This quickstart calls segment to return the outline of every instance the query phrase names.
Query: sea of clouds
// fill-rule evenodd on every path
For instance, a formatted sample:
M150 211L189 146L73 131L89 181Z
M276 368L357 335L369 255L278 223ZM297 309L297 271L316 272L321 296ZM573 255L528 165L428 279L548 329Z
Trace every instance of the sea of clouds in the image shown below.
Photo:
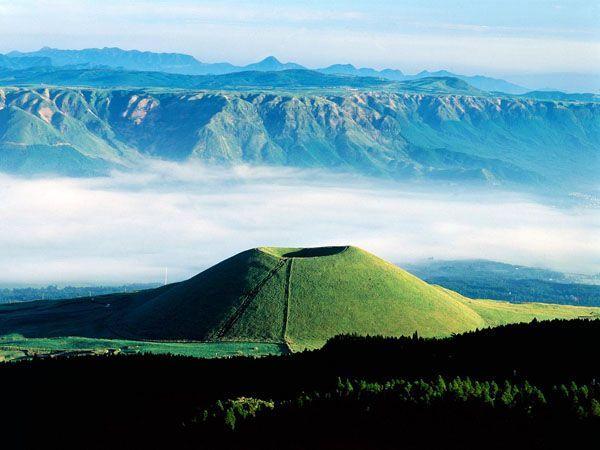
M0 283L5 285L42 284L100 284L161 281L168 266L170 281L184 279L240 251L256 246L289 246L356 245L396 263L409 262L426 258L447 259L481 258L574 272L600 273L600 217L597 209L573 206L557 207L528 195L495 190L477 191L454 188L425 188L344 175L288 169L238 167L227 169L209 168L199 165L152 162L145 170L134 173L115 173L109 177L80 179L66 178L22 178L0 175Z

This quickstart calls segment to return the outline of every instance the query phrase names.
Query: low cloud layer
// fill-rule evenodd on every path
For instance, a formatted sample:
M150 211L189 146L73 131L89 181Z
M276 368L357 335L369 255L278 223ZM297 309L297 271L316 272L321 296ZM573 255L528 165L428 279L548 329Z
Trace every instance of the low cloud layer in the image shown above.
M231 170L209 169L196 165L152 164L144 173L128 174L117 173L108 178L84 179L23 179L0 175L0 284L159 282L168 266L171 281L184 279L237 252L256 246L282 246L357 245L392 261L401 263L432 257L439 259L482 258L577 272L595 273L600 271L600 250L599 219L597 210L571 207L563 209L547 205L526 196L508 193L433 192L359 178L295 170L239 167Z

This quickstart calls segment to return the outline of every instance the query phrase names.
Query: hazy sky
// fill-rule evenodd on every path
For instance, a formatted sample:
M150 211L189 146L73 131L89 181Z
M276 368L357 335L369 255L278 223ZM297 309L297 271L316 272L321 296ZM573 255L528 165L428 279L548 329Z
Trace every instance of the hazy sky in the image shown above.
M502 192L461 194L457 192L417 192L396 183L387 184L354 176L281 168L259 168L209 169L197 164L180 165L154 162L144 172L89 179L21 179L0 174L0 199L2 214L0 225L0 283L114 283L162 280L164 267L168 266L172 281L188 277L235 253L257 246L284 246L357 245L394 262L407 262L424 258L483 258L570 271L600 273L599 211L585 208L561 209L543 204L528 196Z
M425 69L445 68L468 73L504 74L530 72L600 72L600 0L393 0L347 1L277 0L220 1L84 0L0 0L0 52L37 49L43 46L70 48L117 46L128 49L182 52L192 54L202 61L213 62L225 60L240 64L253 62L271 53L283 60L293 60L311 67L346 61L361 66L398 68L409 73Z

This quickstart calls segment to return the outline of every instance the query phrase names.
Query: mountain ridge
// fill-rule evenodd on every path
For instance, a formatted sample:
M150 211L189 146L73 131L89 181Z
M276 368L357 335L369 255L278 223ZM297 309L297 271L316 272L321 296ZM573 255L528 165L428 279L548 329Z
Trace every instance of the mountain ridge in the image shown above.
M180 74L199 75L216 75L251 70L268 70L305 69L308 67L292 62L282 64L273 56L268 56L261 61L275 63L261 67L261 62L244 65L236 65L226 62L209 63L200 61L192 56L182 53L168 53L134 50L124 50L117 47L91 48L76 50L66 50L44 47L40 50L27 52L12 51L4 55L0 55L0 67L26 66L31 67L39 65L104 67L121 68L132 70L147 70ZM578 73L507 75L502 78L480 75L466 75L445 70L430 71L424 70L415 74L405 74L400 70L392 68L378 70L366 67L358 68L351 64L336 63L325 67L316 67L312 69L323 73L379 77L395 81L404 81L433 76L449 76L462 79L480 90L503 92L509 94L521 94L535 90L556 90L575 93L600 92L599 76L593 74L582 74ZM36 64L24 62L27 57L44 59ZM20 61L7 62L7 58Z
M565 273L550 270L478 259L480 260L429 260L403 265L403 267L427 282L445 287L468 297L507 300L514 302L542 302L588 306L600 306L600 274L592 275Z
M29 52L10 52L5 56L14 58L33 57L43 57L52 62L54 66L71 66L79 64L88 64L92 66L102 66L132 70L165 72L192 75L215 75L245 71L276 71L294 69L307 69L307 67L293 62L282 63L275 57L271 55L256 63L239 66L224 62L218 63L208 63L202 62L190 55L179 53L162 53L134 50L124 50L115 47L93 48L78 50L64 50L45 47L37 51ZM350 64L334 64L326 67L311 69L318 72L327 74L378 77L394 81L407 81L435 76L456 77L468 82L478 89L504 92L510 94L520 94L528 91L528 89L500 79L482 76L467 76L450 72L443 70L436 72L423 71L414 75L407 75L396 69L386 69L378 70L370 68L357 68ZM3 63L0 59L0 68Z
M142 89L0 88L0 168L11 173L43 173L49 164L63 174L102 174L111 168L134 167L141 156L178 161L199 160L207 163L283 165L306 168L325 168L401 180L421 179L529 186L562 186L583 185L593 179L598 163L600 132L600 103L567 103L447 94L376 92L309 93L293 94L282 92L245 92L151 91Z

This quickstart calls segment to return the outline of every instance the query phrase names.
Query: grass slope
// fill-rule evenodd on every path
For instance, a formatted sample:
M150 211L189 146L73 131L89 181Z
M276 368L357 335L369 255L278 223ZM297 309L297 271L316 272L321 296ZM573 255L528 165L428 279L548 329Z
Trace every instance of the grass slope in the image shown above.
M262 339L270 337L277 326L271 323L277 322L276 305L269 305L270 299L276 297L277 285L269 282L281 265L277 259L256 250L248 250L232 257L216 265L188 280L168 287L148 300L135 297L127 311L121 316L116 316L111 323L111 328L124 336L146 339L234 340L239 337L248 340L256 340L249 336L256 336ZM239 319L248 323L248 318L239 317L234 321L230 321L231 317L239 313L241 307L245 309L258 293L262 293L256 303L266 316L261 316L262 323L259 331L253 323L238 324ZM236 332L239 327L253 333ZM256 313L252 307L248 314Z
M561 319L586 318L600 318L600 308L542 303L513 303L505 301L479 299L475 300L465 297L453 291L440 287L440 289L470 308L477 312L485 322L486 326L491 327L512 323L525 322L529 322L534 319L540 320Z
M293 348L320 347L329 336L342 333L379 334L394 336L412 334L416 329L424 336L446 335L485 326L484 321L471 309L445 293L411 275L396 266L355 247L345 247L336 254L319 257L295 257L290 286L289 313L287 339Z
M194 341L220 343L261 342L267 344L285 344L293 350L321 347L329 337L341 334L400 336L417 332L422 336L443 336L495 325L539 319L587 317L600 317L600 309L566 306L534 304L516 304L485 300L471 300L456 293L427 283L392 264L358 248L349 246L308 249L292 248L258 248L239 253L186 281L146 291L64 301L34 302L0 306L0 335L17 333L29 338L61 338L65 336L126 340Z

